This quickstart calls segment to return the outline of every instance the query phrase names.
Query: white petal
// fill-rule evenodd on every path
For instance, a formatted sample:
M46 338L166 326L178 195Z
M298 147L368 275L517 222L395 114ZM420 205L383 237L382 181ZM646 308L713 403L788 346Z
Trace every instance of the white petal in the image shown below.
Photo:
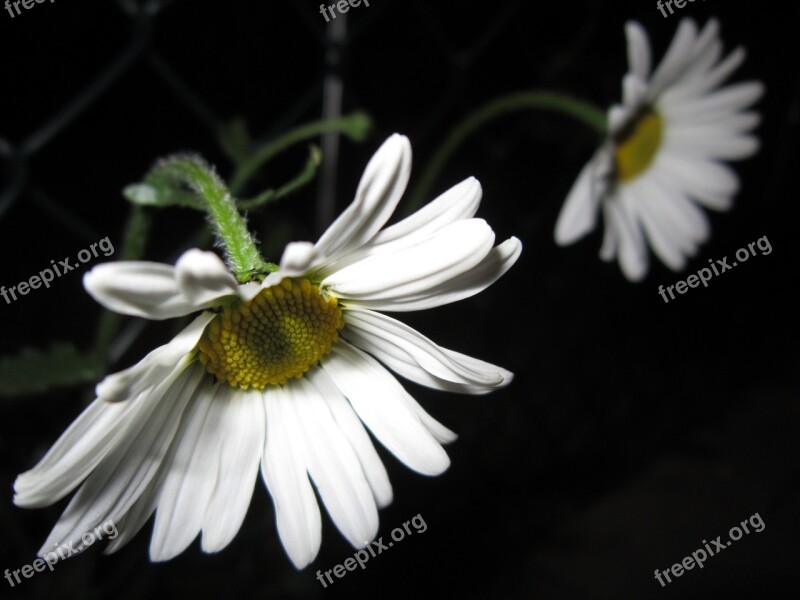
M416 400L410 395L406 395L405 398L406 401L423 424L433 436L436 441L442 444L451 443L457 439L458 435L439 422L426 412Z
M379 232L369 244L374 247L380 246L409 237L424 239L432 235L451 223L473 217L479 208L482 195L482 189L478 179L470 177L452 187L405 219Z
M607 262L612 260L617 252L617 242L616 229L612 222L613 219L610 207L610 202L603 202L603 215L605 226L603 240L599 254L600 258Z
M608 128L608 135L613 138L618 136L629 124L638 111L639 107L622 105L612 105L607 112ZM603 147L609 147L607 145Z
M640 107L645 101L648 89L644 80L635 75L627 74L623 79L623 100L626 107Z
M332 260L341 255L356 249L371 239L385 223L391 215L405 190L410 175L411 163L411 148L408 139L404 136L394 134L386 140L368 163L357 190L355 199L326 231L315 245L315 254L322 259Z
M303 274L311 268L316 258L316 254L313 243L308 242L291 242L285 249L280 262L280 268L283 273L288 276L295 276Z
M114 447L94 470L70 502L39 553L49 552L55 545L63 543L79 543L81 536L107 521L116 522L122 518L153 481L174 438L184 409L204 373L196 364L194 368L186 369L179 367L148 397L139 400L140 409L130 414L125 429L115 442Z
M701 126L693 130L687 129L680 131L670 131L664 143L664 150L677 153L681 151L686 155L697 157L724 160L737 160L747 158L757 152L759 148L759 140L753 135L727 135L705 130Z
M374 238L357 250L326 266L323 271L325 275L332 273L365 258L378 254L386 255L417 244L428 239L450 224L473 217L479 208L482 191L480 184L475 178L470 177L445 192L405 219L377 233Z
M692 52L697 35L697 29L693 20L684 17L680 22L669 48L661 62L656 69L650 82L649 94L651 99L656 97L676 81L685 70L692 57Z
M402 312L424 310L452 303L473 296L490 286L510 269L520 256L522 245L519 239L512 237L491 250L481 263L456 278L413 294L385 294L383 298L364 300L360 298L356 301L349 301L349 305L383 311Z
M611 216L611 223L615 228L615 232L618 243L618 255L619 263L624 275L631 281L641 281L646 275L648 270L649 256L640 227L635 218L635 213L628 207L637 200L626 191L625 186L620 186L616 200L609 203L609 212Z
M599 208L600 199L605 187L596 176L597 164L603 160L603 155L608 153L606 149L601 148L589 162L585 165L569 193L559 215L555 229L555 239L556 243L563 246L573 242L585 235L595 227Z
M761 82L751 81L731 85L709 94L704 95L697 98L669 105L664 105L663 110L668 122L701 123L711 123L728 118L737 112L747 109L763 95L764 87Z
M50 505L67 495L94 469L109 451L133 407L133 403L119 404L110 404L98 399L88 406L60 437L38 464L32 469L18 476L14 484L15 495L14 502L18 507L35 508Z
M361 419L383 445L408 467L425 475L438 475L448 468L450 461L443 449L418 418L405 399L407 393L388 371L369 356L342 341L334 347L333 351L322 360L322 367L340 390L344 393Z
M716 210L726 210L730 208L733 196L739 191L739 181L735 171L726 165L707 160L700 160L693 157L689 158L677 154L664 152L659 155L657 166L653 171L656 176L660 173L664 173L664 177L675 182L689 195L708 208Z
M674 200L665 195L661 189L643 180L639 188L640 193L637 194L636 211L644 227L645 233L655 254L673 271L680 271L685 267L686 259L681 247L682 243L678 238L685 237L685 233L670 228L668 223L659 218L658 206L652 206L655 204L661 206Z
M357 309L346 311L345 318L347 325L343 333L346 337L354 334L393 355L406 358L436 378L451 382L476 386L490 390L506 384L511 381L507 370L479 361L480 367L476 369L476 362L462 363L430 340L410 327L388 316L368 310Z
M175 268L161 263L138 261L121 261L98 265L84 275L83 282L85 288L96 301L108 309L123 314L157 320L161 320L189 314L200 308L184 296L179 289L175 276Z
M215 253L196 249L192 249L185 252L178 260L175 266L175 274L179 289L186 299L196 306L203 306L213 303L226 296L238 295L238 284L223 262Z
M301 447L297 443L298 437L292 412L292 399L282 386L273 386L266 389L264 395L267 432L262 467L262 475L274 503L278 533L285 550L297 569L307 566L317 555L321 541L321 518L318 504L306 472L306 467Z
M337 425L349 441L361 464L365 476L371 488L378 507L384 507L391 503L393 496L392 488L385 468L361 422L349 402L323 369L318 367L312 367L306 374L307 378L317 389L328 405Z
M167 373L185 356L194 350L208 324L215 317L214 313L205 312L196 317L191 323L167 344L152 351L138 363L127 369L107 376L96 386L96 393L99 399L108 402L120 402L134 397L147 388L160 382Z
M651 65L651 55L648 37L645 30L638 22L631 21L626 23L625 30L627 38L627 44L628 60L630 72L637 76L642 80L646 80L650 73Z
M315 387L305 379L292 380L286 387L294 400L291 407L297 420L295 429L301 431L301 437L295 443L303 443L307 468L324 504L336 526L355 548L365 547L378 533L378 515L374 498L359 461L349 442L339 429L325 401Z
M168 560L184 551L200 532L212 492L217 482L217 466L221 443L220 431L218 423L222 413L225 395L230 388L226 385L216 383L212 386L204 386L185 412L181 427L176 437L177 448L160 491L150 549L150 559L155 562Z
M222 441L219 458L218 479L203 520L202 537L202 549L207 552L216 552L228 545L240 529L251 501L264 449L266 423L261 392L233 390L228 396L219 425Z
M683 190L677 182L660 173L654 173L652 178L654 183L670 197L670 202L661 202L657 204L658 212L663 220L669 223L675 229L684 233L689 254L693 255L699 245L707 240L710 235L710 224L704 211L699 208L689 196L691 192Z
M424 242L392 254L372 256L334 273L323 280L320 286L330 288L339 298L356 299L378 299L416 294L456 278L480 263L491 250L494 240L494 233L483 219L470 219L451 224Z
M185 358L197 342L206 324L214 315L200 316L169 343L153 351L144 359L126 371L108 376L98 387L98 398L78 417L34 468L20 475L15 483L15 503L21 506L43 506L53 503L73 490L99 463L115 444L121 432L125 431L132 414L140 410L145 398L136 398L145 391L145 397L151 393L153 388L162 383L180 365L185 368ZM106 400L117 400L130 399L126 404L111 404Z
M746 57L746 52L744 48L739 47L733 51L721 62L717 65L699 81L693 92L699 94L715 88L726 80L744 61Z

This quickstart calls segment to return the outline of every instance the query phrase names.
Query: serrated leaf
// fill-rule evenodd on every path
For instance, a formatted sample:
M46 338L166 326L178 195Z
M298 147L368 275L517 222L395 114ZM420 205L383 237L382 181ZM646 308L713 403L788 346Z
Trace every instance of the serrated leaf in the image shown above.
M23 348L18 355L0 357L0 396L11 397L40 393L56 388L78 385L97 380L103 373L104 366L97 356L80 353L72 344L55 342L47 349Z

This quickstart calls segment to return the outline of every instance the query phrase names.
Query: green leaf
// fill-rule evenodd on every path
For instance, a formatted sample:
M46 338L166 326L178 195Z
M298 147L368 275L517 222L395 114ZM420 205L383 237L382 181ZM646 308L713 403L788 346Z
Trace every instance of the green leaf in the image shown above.
M95 381L103 374L104 365L98 356L79 352L75 347L68 343L54 342L49 349L23 348L19 355L0 357L0 396L11 397L40 393L56 388L77 385Z

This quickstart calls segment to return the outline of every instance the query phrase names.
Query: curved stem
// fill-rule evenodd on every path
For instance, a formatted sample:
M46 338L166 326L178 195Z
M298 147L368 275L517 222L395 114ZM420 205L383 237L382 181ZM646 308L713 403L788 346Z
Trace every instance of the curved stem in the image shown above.
M514 93L492 100L469 115L452 130L438 148L420 178L406 207L407 212L415 210L423 201L435 179L455 150L475 131L490 121L513 111L539 109L556 111L572 117L588 125L601 134L605 134L607 126L606 117L603 111L588 103L565 94L555 92L534 90Z
M263 260L247 227L246 221L239 212L235 201L222 181L212 169L199 157L188 155L178 155L166 159L157 164L148 177L157 177L176 185L182 183L190 188L203 202L216 234L225 247L227 263L240 283L250 281L256 274L276 271L278 266Z
M287 148L299 142L314 138L326 132L339 131L357 141L362 141L366 136L371 126L371 119L364 113L356 112L339 118L322 120L313 122L299 126L260 148L244 162L238 165L230 181L230 188L234 194L238 194L254 174L259 170L262 165Z

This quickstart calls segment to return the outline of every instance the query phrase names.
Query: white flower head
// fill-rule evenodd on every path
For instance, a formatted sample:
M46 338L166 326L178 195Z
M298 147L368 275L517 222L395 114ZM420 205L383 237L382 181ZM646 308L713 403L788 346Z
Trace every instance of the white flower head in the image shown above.
M579 175L563 206L555 230L555 240L562 245L570 244L594 229L601 208L606 227L600 257L608 262L616 257L626 278L638 282L648 273L649 245L658 258L671 269L679 272L711 234L707 216L698 206L720 211L729 209L740 184L735 171L721 161L744 159L758 151L758 139L749 132L759 123L759 115L747 109L763 95L763 84L753 81L720 87L744 60L746 51L739 47L723 59L718 21L711 19L700 32L692 19L683 19L664 58L652 74L650 48L646 32L636 21L626 24L629 70L623 81L623 102L608 111L608 134L603 144Z
M78 488L41 550L43 554L62 542L82 549L81 536L111 519L120 531L105 550L112 553L129 541L155 512L150 557L157 562L180 554L201 533L204 552L224 549L241 527L260 471L274 502L278 534L293 564L300 569L315 559L321 543L321 516L314 487L336 526L351 544L359 549L373 540L378 530L378 509L392 502L392 487L367 430L409 468L427 475L441 474L450 464L442 445L456 436L426 413L390 372L430 388L477 395L508 385L513 375L505 369L441 347L383 311L416 311L440 306L477 294L502 276L520 256L521 242L513 237L494 247L495 234L485 221L474 218L482 195L479 183L470 177L407 218L383 229L406 188L412 162L408 138L393 134L368 163L353 202L315 243L291 243L285 250L278 270L261 281L239 285L215 253L189 249L173 266L148 262L109 263L96 267L83 278L86 289L102 305L123 314L161 320L203 311L176 337L127 370L108 376L97 387L97 399L76 419L35 468L17 477L15 504L32 508L52 504Z

